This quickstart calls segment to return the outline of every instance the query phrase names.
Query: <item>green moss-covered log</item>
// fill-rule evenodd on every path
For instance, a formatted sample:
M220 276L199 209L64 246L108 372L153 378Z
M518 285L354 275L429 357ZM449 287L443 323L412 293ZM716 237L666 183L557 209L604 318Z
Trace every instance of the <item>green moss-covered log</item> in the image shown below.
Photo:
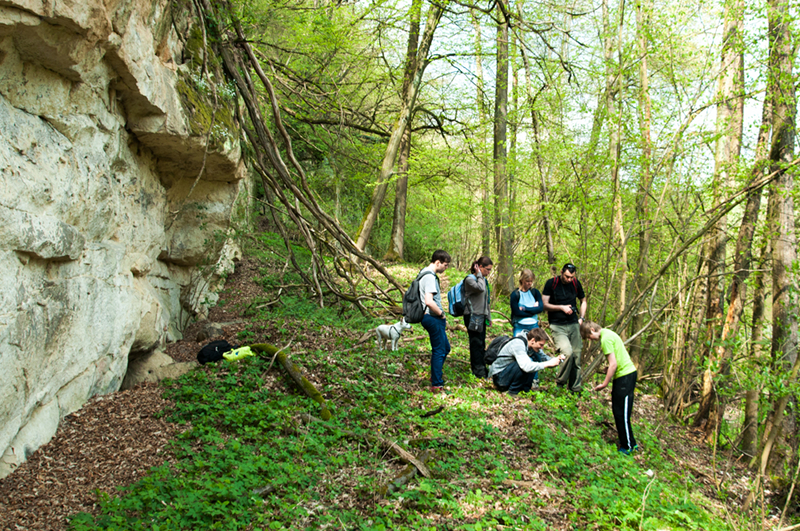
M277 355L278 360L287 372L302 390L310 397L319 404L321 409L320 416L323 420L329 420L332 415L323 396L316 388L302 373L299 367L289 359L287 353L274 346L266 344L255 344L249 346L254 352L266 354L271 357Z

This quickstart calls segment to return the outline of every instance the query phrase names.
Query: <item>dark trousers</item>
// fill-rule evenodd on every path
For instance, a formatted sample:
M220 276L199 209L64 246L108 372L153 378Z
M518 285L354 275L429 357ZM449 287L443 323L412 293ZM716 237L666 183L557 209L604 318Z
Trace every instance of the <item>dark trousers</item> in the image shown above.
M431 386L440 387L444 385L443 376L443 368L444 362L451 349L449 341L446 334L446 319L432 316L429 314L425 314L421 323L423 327L428 332L431 346Z
M467 328L469 339L470 361L472 374L479 378L486 378L488 374L486 366L484 362L486 331L485 321L480 331L473 331L469 330L470 315L466 314L463 317L464 323Z
M497 389L501 391L507 391L510 395L515 395L521 392L531 390L534 377L534 372L527 373L521 370L516 360L513 360L504 370L493 376L493 382Z
M637 380L637 371L613 380L611 398L612 396L612 410L619 439L619 448L622 450L631 450L637 445L632 430L630 422L634 399L634 391Z

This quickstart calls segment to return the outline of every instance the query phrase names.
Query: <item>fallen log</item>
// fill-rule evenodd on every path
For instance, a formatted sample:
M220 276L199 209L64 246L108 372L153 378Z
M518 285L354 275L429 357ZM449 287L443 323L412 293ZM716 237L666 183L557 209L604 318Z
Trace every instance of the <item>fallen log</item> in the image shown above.
M386 484L380 487L379 492L380 496L384 497L388 494L395 492L401 487L405 485L413 479L417 472L417 468L413 464L408 464ZM428 450L423 450L416 458L423 464L432 458L432 452Z
M348 430L337 428L337 430L351 437L358 438L364 438L371 442L379 444L387 448L397 455L403 462L414 465L421 474L427 478L431 478L432 474L425 464L412 454L393 442L374 435L365 434L361 435ZM306 422L321 422L320 420L310 415L305 414L301 414L300 418Z
M332 415L323 396L316 388L302 373L299 367L289 359L287 353L271 345L263 344L249 345L252 351L278 357L277 359L299 387L311 398L321 406L320 415L322 419L326 421L330 419Z

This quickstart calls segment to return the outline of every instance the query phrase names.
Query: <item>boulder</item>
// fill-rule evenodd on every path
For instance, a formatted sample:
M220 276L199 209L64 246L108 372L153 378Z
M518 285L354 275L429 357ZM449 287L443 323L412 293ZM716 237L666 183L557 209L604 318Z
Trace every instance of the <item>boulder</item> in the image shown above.
M121 386L121 390L130 389L143 382L157 382L167 378L176 378L188 372L199 365L196 361L175 363L172 359L162 351L156 350L143 355L139 356L130 360L127 372Z

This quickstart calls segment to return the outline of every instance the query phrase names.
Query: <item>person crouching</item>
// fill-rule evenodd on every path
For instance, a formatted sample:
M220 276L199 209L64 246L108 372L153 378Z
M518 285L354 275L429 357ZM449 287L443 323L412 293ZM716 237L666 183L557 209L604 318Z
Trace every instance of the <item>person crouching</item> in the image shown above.
M529 348L536 352L540 351L548 339L546 334L541 328L535 328L527 332L527 336L518 336L508 341L501 349L496 359L489 368L489 375L493 380L495 387L502 392L506 392L510 395L516 395L522 392L531 390L535 373L546 368L557 367L566 357L561 355L542 362L534 362L528 354Z

